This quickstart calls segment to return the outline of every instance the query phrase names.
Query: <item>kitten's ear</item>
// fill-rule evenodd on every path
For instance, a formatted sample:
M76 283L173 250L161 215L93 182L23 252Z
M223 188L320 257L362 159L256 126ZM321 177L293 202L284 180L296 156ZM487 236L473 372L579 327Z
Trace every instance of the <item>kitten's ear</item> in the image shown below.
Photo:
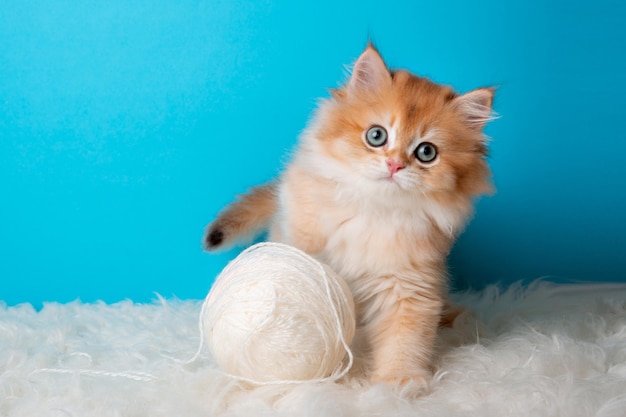
M348 93L359 94L370 94L379 92L385 87L391 84L391 75L382 57L372 44L369 44L365 50L356 61L353 68L352 74L348 82L347 87Z
M492 107L495 88L481 88L469 92L453 99L453 104L469 126L476 130L480 131L484 128L485 124L495 118L492 114Z

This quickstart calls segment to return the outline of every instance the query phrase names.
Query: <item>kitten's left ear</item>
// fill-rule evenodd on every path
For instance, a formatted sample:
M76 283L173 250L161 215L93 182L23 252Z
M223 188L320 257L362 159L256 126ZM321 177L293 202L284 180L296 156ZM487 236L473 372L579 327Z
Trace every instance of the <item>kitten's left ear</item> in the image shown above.
M480 131L484 128L485 124L495 118L492 114L492 107L495 88L480 88L454 98L452 102L455 107L459 112L469 126L474 129Z

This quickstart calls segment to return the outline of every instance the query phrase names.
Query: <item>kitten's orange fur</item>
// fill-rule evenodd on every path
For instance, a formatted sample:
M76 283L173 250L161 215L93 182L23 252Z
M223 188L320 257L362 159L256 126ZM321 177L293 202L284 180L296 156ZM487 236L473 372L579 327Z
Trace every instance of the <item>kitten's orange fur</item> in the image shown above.
M459 95L449 88L403 71L389 71L376 49L369 45L357 61L351 78L342 88L332 91L332 97L324 100L303 134L293 159L277 182L254 189L223 211L208 228L205 240L208 249L223 247L267 224L270 230L269 239L294 245L328 264L349 282L357 307L358 325L356 345L366 354L365 369L372 380L396 383L428 381L435 337L445 298L447 277L446 258L455 238L471 215L473 197L490 192L489 169L485 160L486 150L482 129L490 117L494 90L486 88ZM372 146L365 137L372 126L381 126L388 136L382 146ZM427 141L438 152L433 162L421 162L416 155L416 148Z

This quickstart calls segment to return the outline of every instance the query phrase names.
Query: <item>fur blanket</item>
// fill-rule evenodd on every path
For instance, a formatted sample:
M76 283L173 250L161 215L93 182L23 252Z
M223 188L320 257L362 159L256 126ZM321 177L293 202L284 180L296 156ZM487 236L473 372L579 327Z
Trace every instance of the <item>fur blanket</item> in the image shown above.
M48 303L39 312L27 304L11 307L0 305L0 416L70 417L105 416L309 416L314 417L383 416L581 416L626 417L626 284L560 285L536 283L528 287L517 285L502 291L493 286L481 292L458 294L455 301L473 310L458 317L453 327L441 330L434 378L427 392L416 398L408 398L384 385L346 383L302 384L297 386L246 388L220 373L206 351L195 362L184 364L195 353L199 342L198 319L201 302L160 299L152 304L137 304L127 301L114 304Z

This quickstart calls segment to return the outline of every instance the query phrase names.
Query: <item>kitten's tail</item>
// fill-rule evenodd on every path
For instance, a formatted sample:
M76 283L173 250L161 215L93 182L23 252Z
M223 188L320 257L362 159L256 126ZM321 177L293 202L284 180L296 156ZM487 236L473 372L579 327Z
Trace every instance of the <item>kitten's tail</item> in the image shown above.
M253 188L247 193L239 196L238 200L227 206L207 228L203 241L204 248L209 251L225 248L242 239L252 237L266 227L277 209L277 183L269 183Z

